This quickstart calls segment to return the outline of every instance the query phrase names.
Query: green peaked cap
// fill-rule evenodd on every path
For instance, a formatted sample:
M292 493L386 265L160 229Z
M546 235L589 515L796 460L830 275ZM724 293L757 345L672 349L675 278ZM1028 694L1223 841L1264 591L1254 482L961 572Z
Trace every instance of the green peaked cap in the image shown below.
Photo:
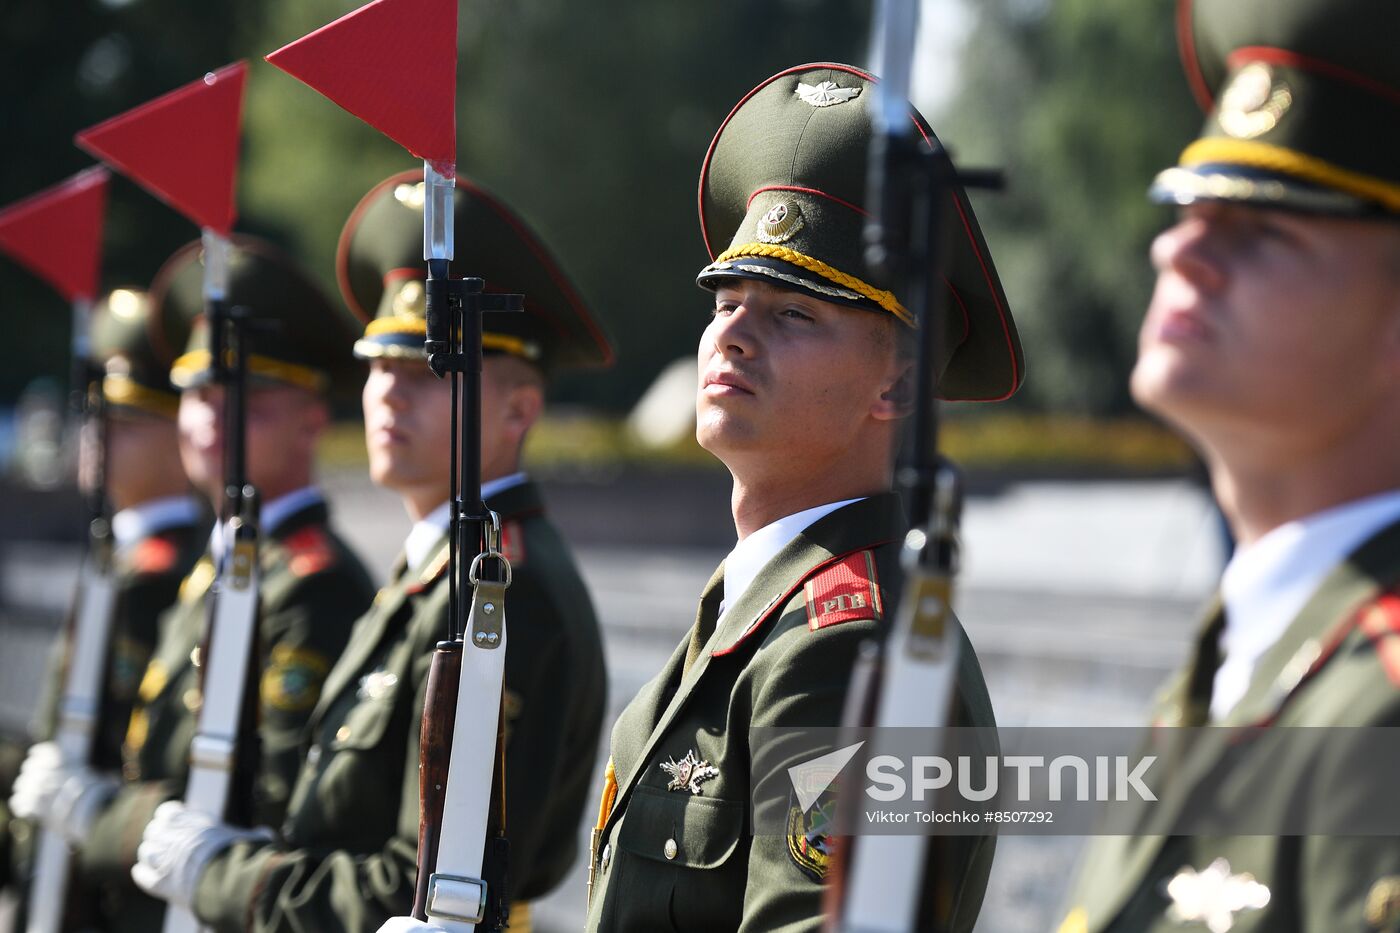
M696 278L701 286L714 290L728 277L756 278L808 292L828 301L889 313L910 326L914 322L895 284L883 280L865 261L864 237L867 167L875 104L874 76L847 64L821 63L793 67L767 79L740 101L718 130L702 166L699 185L701 231L712 260ZM949 400L1002 400L1015 392L1024 378L1024 363L1018 335L993 261L965 192L960 187L952 192L947 278L949 293L940 341L944 356L938 394ZM925 120L911 106L909 117L928 144L937 142Z
M551 253L518 215L471 180L458 176L454 196L454 254L450 273L484 278L488 292L524 294L524 313L487 314L483 323L483 351L507 353L532 362L546 372L611 365L614 353L609 339ZM396 174L376 185L357 205L342 231L337 256L337 274L344 302L367 326L354 347L356 357L424 357L423 341L426 334L423 245L423 185L421 168Z
M153 344L150 322L150 302L146 291L132 287L119 287L105 293L94 303L90 323L90 357L103 372L102 387L103 397L108 405L168 418L175 416L179 398L169 381L170 355Z
M348 318L332 304L323 291L280 249L252 236L234 235L231 239L227 304L248 309L253 325L247 336L249 376L256 381L294 386L325 395L348 393L363 381L347 358L354 338ZM156 320L164 331L163 343L184 344L184 352L171 364L170 379L181 390L205 384L213 378L208 326L204 313L202 243L196 240L179 249L158 272L150 292Z
M1181 153L1179 164L1158 176L1150 193L1155 200L1183 204L1201 200L1231 200L1331 215L1400 215L1400 4L1392 0L1180 0L1178 26L1183 65L1193 90L1208 115L1200 136Z

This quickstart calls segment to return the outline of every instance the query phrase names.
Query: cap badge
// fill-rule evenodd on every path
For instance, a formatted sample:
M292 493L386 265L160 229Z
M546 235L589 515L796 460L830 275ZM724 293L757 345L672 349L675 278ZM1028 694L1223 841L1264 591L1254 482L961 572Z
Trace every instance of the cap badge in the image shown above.
M392 309L395 316L404 319L416 321L426 317L426 295L423 283L415 279L405 281L395 296Z
M795 92L803 101L814 107L827 107L843 103L852 100L861 93L862 87L846 88L840 87L831 81L824 81L814 86L803 83L797 85Z
M720 775L718 769L697 756L696 752L692 749L678 762L673 759L659 763L660 767L671 779L667 786L667 791L682 791L687 790L694 795L702 794L700 784Z
M756 238L762 243L775 244L788 240L804 227L805 222L799 207L796 203L781 202L771 207L757 223Z
M121 320L131 322L140 321L143 315L142 308L142 297L136 292L129 289L117 289L112 291L108 298L108 307L113 315Z
M1255 62L1238 71L1222 95L1217 118L1222 129L1231 136L1242 139L1254 138L1270 131L1277 125L1292 103L1292 92L1284 82L1275 80L1272 68L1267 63Z
M1257 882L1250 873L1232 874L1227 860L1218 858L1202 871L1198 872L1188 866L1181 869L1166 885L1166 891L1172 902L1167 915L1177 923L1198 922L1203 924L1213 933L1226 933L1234 927L1235 914L1248 910L1263 909L1270 901L1269 887Z

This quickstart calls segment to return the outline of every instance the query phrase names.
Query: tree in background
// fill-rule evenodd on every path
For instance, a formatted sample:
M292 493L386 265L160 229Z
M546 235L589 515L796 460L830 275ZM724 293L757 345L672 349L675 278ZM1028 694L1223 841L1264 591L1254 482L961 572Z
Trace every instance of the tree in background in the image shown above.
M1169 216L1146 200L1145 191L1156 172L1173 163L1201 120L1179 68L1171 0L979 0L977 22L963 56L962 87L940 126L962 165L997 164L1007 169L1008 187L1004 192L973 195L1026 346L1028 379L1018 399L1024 406L1084 414L1119 414L1131 409L1126 379L1135 358L1136 334L1154 281L1147 257L1148 244Z

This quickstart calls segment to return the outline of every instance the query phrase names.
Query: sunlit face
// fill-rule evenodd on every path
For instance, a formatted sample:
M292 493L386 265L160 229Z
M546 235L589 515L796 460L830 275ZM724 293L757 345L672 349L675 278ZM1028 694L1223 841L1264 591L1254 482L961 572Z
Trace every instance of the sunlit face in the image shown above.
M328 420L325 404L313 394L294 387L251 384L246 392L246 476L263 494L264 502L307 481L317 442ZM180 459L192 484L209 496L216 508L221 501L223 480L224 390L220 385L207 385L185 390L181 395L178 417Z
M370 476L375 483L420 501L425 509L446 499L449 492L450 473L451 411L449 382L433 376L422 359L371 359L362 398ZM483 361L481 407L482 476L485 481L515 471L521 439L538 413L541 396L538 388L516 384L510 377L510 367L527 365L503 357L489 356ZM527 396L534 401L525 419L521 417L522 402Z
M1313 217L1240 205L1209 203L1185 208L1176 224L1157 237L1151 253L1159 278L1141 330L1132 390L1139 403L1192 433L1245 424L1281 429L1305 444L1323 444L1361 417L1381 398L1396 391L1400 349L1400 276L1396 275L1397 231L1378 222Z
M774 463L789 462L795 471L814 469L870 439L867 430L874 422L894 420L900 414L889 395L904 367L897 361L892 335L881 330L898 326L892 319L874 312L842 306L760 281L734 279L716 291L714 317L701 336L698 352L697 439L701 445L733 468L732 459L756 456Z

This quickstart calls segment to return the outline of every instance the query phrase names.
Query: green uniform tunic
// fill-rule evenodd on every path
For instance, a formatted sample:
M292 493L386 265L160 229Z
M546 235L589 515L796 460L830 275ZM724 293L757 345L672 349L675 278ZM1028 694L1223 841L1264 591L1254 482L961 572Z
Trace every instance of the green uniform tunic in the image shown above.
M253 793L252 810L256 823L278 825L285 813L293 781L301 763L300 738L328 671L345 646L352 622L372 600L373 586L358 558L328 527L328 508L319 501L298 510L264 534L261 544L261 584L258 635L262 669L259 684L260 767ZM137 890L129 875L144 828L157 804L182 793L188 773L188 753L201 703L199 644L205 628L213 563L205 556L181 585L179 602L160 618L160 640L144 675L123 750L123 775L126 783L100 817L79 856L82 875L101 890L101 908L107 930L159 930L165 904Z
M446 537L420 572L406 573L402 563L353 632L350 647L332 672L310 723L306 758L277 844L239 843L213 861L200 878L194 907L199 919L218 931L374 931L388 916L409 913L414 893L419 812L418 744L426 680L433 646L445 636L448 590ZM606 685L600 634L591 603L568 549L544 514L537 489L527 482L493 495L486 504L503 517L504 550L513 567L513 582L506 594L508 636L505 673L506 787L510 896L526 902L554 888L571 866L601 731Z
M108 649L109 659L94 737L92 763L95 770L115 772L122 767L121 749L142 674L156 645L159 615L175 602L181 581L194 565L207 538L207 529L190 522L169 525L115 550L111 567L116 593ZM34 736L42 740L53 738L67 665L67 636L55 648L54 661L34 722ZM8 856L0 867L0 886L5 885L12 863L15 878L27 874L34 828L26 822L10 820L4 800L0 798L0 826L8 825L0 849L14 845L13 863ZM74 901L80 900L79 887L72 886ZM10 781L6 779L3 794L8 798ZM21 749L14 747L16 767Z
M1400 841L1393 837L1252 836L1105 836L1093 838L1078 878L1069 912L1059 928L1063 932L1207 930L1199 920L1180 924L1170 917L1166 883L1184 869L1203 872L1219 858L1227 861L1230 881L1217 889L1217 898L1230 898L1251 881L1269 888L1267 906L1229 912L1233 933L1306 931L1312 933L1400 930ZM1300 727L1400 727L1400 526L1399 522L1378 533L1335 568L1274 645L1261 657L1242 701L1217 725ZM1347 794L1353 772L1365 762L1319 761L1310 755L1270 756L1267 785L1282 794L1295 787L1317 788L1318 798L1293 802L1300 812L1338 806L1366 807L1365 798ZM1218 609L1208 618L1193 665L1166 689L1157 703L1156 722L1166 725L1204 725L1207 719L1223 619ZM1223 750L1215 745L1186 760L1179 779L1206 787ZM1277 802L1257 794L1257 782L1255 796L1232 798L1226 786L1224 803L1239 814Z
M811 525L778 553L715 624L723 567L702 598L696 631L714 631L703 643L682 642L658 676L643 687L613 728L611 774L596 836L588 924L589 931L788 931L821 929L826 851L802 836L755 835L751 824L750 729L758 727L839 727L853 664L861 645L886 626L901 584L897 557L905 526L898 497L884 494L841 507ZM983 836L952 839L940 878L945 917L955 931L970 930L980 907L995 839ZM961 725L994 726L990 702L972 646L963 640L955 719ZM666 766L689 757L715 770L696 793L674 784Z

